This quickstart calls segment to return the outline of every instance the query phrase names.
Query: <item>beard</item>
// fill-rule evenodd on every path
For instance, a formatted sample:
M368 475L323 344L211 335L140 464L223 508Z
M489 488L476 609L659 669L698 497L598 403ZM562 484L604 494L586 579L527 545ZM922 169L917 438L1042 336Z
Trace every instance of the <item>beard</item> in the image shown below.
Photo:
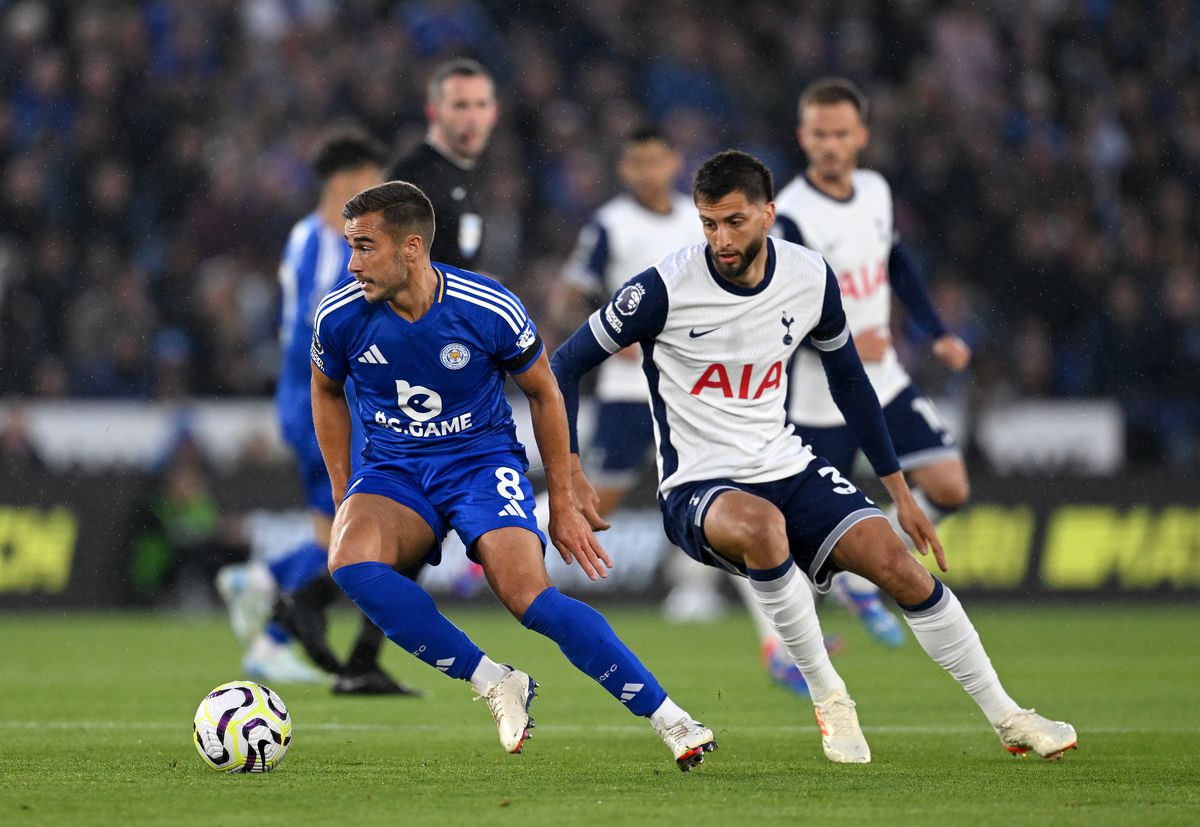
M716 255L715 250L712 258L713 264L719 275L730 281L736 281L747 271L750 265L758 256L764 243L762 238L756 238L747 245L745 249L738 251L739 257L735 264L729 265L722 262Z

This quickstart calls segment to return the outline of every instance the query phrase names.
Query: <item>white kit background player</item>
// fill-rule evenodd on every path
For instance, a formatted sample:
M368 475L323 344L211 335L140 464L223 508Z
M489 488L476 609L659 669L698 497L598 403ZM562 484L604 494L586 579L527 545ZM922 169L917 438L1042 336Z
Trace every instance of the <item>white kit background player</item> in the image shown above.
M860 355L882 407L900 463L914 486L918 502L935 523L965 503L969 493L967 474L959 449L934 405L914 387L890 341L891 295L899 297L913 322L932 338L932 354L955 372L966 368L972 351L959 337L947 331L933 307L922 280L894 229L892 196L887 181L877 172L858 168L858 156L868 142L866 98L850 80L827 77L808 86L799 97L797 137L808 158L808 168L778 193L776 234L821 253L837 278L847 318ZM792 366L789 417L800 437L849 476L859 446L828 391L818 352L801 347ZM834 594L859 616L875 638L893 646L904 642L900 625L880 602L878 590L863 578L847 573L835 578Z
M559 329L568 335L590 311L602 305L631 275L641 272L674 251L704 240L693 199L674 188L682 168L682 159L668 135L658 125L646 124L631 131L623 143L616 171L626 190L600 206L580 233L574 249L564 265L554 303ZM642 352L636 343L618 353L600 367L594 389L596 421L587 455L589 476L598 496L597 513L607 519L622 503L639 478L652 453L653 437L648 391L641 364ZM720 573L688 564L680 555L671 555L667 562L671 591L664 602L664 615L670 620L680 622L716 620L726 603L719 590ZM539 496L539 513L547 513L542 503L543 494Z
M867 763L871 755L845 684L828 659L806 576L823 591L838 570L854 571L880 586L902 606L907 623L923 649L958 681L980 707L1007 750L1056 758L1077 743L1074 728L1021 708L1006 694L971 622L953 592L917 562L872 501L797 437L785 420L788 362L804 340L819 350L831 393L896 506L900 524L924 554L929 543L944 570L945 558L933 528L912 497L899 466L878 401L855 350L835 276L818 254L801 246L766 237L775 219L771 174L757 158L729 150L711 158L697 171L693 193L708 243L685 248L631 279L556 352L552 363L566 402L573 454L572 482L581 503L596 501L579 461L576 422L580 377L619 350L638 341L646 355L643 364L653 403L661 511L669 538L697 561L748 576L756 599L809 684L827 758L838 763Z

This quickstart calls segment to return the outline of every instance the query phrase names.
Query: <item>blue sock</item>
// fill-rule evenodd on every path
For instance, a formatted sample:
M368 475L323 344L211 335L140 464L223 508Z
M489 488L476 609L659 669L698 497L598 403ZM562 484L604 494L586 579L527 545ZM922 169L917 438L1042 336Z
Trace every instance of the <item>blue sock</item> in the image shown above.
M483 652L466 634L440 613L431 597L421 586L381 562L362 562L342 567L333 573L333 578L342 589L377 626L395 643L424 662L454 678L468 680L483 657Z
M327 565L327 551L325 547L311 541L295 548L290 551L275 558L267 566L282 592L294 592L318 576L323 574Z
M287 644L290 640L290 636L286 631L279 623L272 621L266 626L265 633L274 642L280 644Z
M605 618L590 606L561 594L551 586L539 594L521 619L524 626L553 640L576 668L599 682L603 688L627 706L637 716L650 716L668 696L653 675L618 637Z

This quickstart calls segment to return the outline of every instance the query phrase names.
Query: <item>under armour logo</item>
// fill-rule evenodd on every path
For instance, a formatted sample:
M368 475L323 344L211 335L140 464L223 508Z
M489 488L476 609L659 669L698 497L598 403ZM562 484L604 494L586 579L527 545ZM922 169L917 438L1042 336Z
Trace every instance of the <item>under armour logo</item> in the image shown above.
M785 327L785 333L782 340L784 345L790 345L794 340L790 332L790 328L795 318L788 318L785 310L782 315L781 322Z

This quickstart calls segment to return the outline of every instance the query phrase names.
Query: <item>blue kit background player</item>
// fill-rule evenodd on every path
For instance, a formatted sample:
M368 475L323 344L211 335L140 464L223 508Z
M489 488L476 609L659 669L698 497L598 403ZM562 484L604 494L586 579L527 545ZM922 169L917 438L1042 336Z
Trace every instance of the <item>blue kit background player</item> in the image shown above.
M553 361L568 409L573 454L579 450L574 427L580 377L622 348L640 342L651 396L658 453L659 500L668 537L698 562L747 575L756 600L809 684L827 758L839 763L867 763L871 756L846 686L826 655L812 595L802 576L824 591L837 571L853 571L871 580L897 600L918 642L976 701L1007 749L1055 758L1075 743L1075 729L1018 707L1004 690L972 624L954 594L915 560L874 503L801 440L786 422L787 366L802 342L810 342L820 356L830 393L894 502L900 523L922 553L931 544L941 569L947 564L933 527L911 495L893 449L881 408L853 344L836 277L820 255L804 247L766 237L775 220L771 174L757 158L731 150L708 159L696 174L693 192L707 243L682 249L629 281L558 350ZM581 502L595 497L574 455L573 479Z
M880 400L903 469L913 484L919 504L935 523L967 501L969 490L966 470L959 449L933 403L914 386L891 344L892 294L901 299L912 321L930 338L932 354L952 370L962 371L970 361L971 349L943 325L910 256L895 231L891 190L882 174L858 167L858 157L868 142L866 98L850 80L827 77L808 86L799 97L797 137L809 160L805 171L781 190L776 202L778 212L777 231L788 240L821 252L837 277L847 318L866 372ZM859 444L825 388L825 378L816 352L802 348L793 363L789 418L802 438L848 475L852 469ZM861 578L845 572L836 579L833 593L861 618L877 639L896 646L904 640L899 622L881 605L876 587Z
M231 618L240 638L247 639L261 626L261 616L274 595L280 596L275 619L249 643L242 665L249 675L265 681L322 681L321 675L293 656L286 628L295 632L313 660L326 672L336 674L334 692L405 694L410 691L384 674L376 662L383 634L366 619L349 660L343 665L326 643L323 610L337 591L319 582L327 567L328 542L334 511L329 478L322 459L313 426L310 390L309 348L318 303L333 285L344 278L351 253L342 234L341 210L349 197L379 182L386 149L360 129L347 125L332 129L321 138L311 158L311 168L321 187L317 208L295 224L289 236L280 267L280 339L281 361L275 400L281 431L296 460L313 529L313 539L271 561L267 572L256 566L229 566L219 577L218 587L230 606ZM354 456L364 447L362 429L354 429ZM352 383L346 391L353 398Z
M450 677L466 680L487 701L505 750L519 753L532 725L528 710L536 684L525 672L494 662L440 612L426 591L396 571L422 562L439 563L442 538L453 527L504 606L527 627L554 640L572 664L597 681L632 712L648 718L683 770L697 764L715 744L712 732L679 708L595 610L558 592L549 581L543 560L545 539L538 528L526 460L504 392L505 375L511 375L528 400L550 494L550 534L564 561L576 560L591 577L603 576L611 562L591 531L603 523L593 510L585 517L576 504L570 483L566 415L539 336L519 300L493 279L431 261L428 252L434 233L434 209L420 189L406 182L389 182L359 193L345 205L345 234L353 250L349 268L353 278L333 288L318 309L311 348L314 422L338 505L329 566L337 583L396 644ZM354 469L350 457L351 414L342 389L348 379L357 386L357 415L369 437L361 466Z

